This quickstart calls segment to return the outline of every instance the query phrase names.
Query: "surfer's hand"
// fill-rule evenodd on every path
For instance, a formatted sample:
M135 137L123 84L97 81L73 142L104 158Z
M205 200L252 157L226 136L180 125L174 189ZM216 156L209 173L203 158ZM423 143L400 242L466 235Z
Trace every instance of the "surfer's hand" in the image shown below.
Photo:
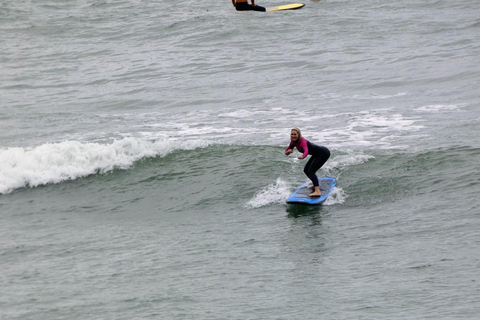
M291 154L292 152L293 154L293 150L292 149L288 149L285 153L287 155Z
M303 159L305 158L301 155L297 157L299 158L297 159Z

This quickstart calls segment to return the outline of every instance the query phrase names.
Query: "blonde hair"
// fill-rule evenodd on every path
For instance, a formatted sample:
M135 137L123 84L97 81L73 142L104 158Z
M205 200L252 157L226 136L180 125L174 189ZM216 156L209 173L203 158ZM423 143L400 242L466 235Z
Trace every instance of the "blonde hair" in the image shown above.
M297 132L299 139L298 137L298 141L299 141L303 138L301 132L302 131L298 128L294 128L290 130L293 131Z

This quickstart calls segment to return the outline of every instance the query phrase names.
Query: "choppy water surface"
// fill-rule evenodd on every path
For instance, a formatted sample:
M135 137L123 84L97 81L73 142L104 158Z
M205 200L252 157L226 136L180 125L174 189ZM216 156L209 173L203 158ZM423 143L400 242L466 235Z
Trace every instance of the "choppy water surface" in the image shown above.
M479 276L479 211L480 108L478 100L480 41L480 4L470 1L406 1L399 3L336 1L308 1L302 10L269 13L236 12L229 2L211 4L189 1L4 1L0 6L0 247L0 319L135 319L476 319L480 311ZM333 155L318 174L337 178L337 188L322 207L286 206L285 199L305 178L302 172L304 161L282 155L292 127L300 127L308 140L327 146ZM260 4L270 8L280 3L266 0Z

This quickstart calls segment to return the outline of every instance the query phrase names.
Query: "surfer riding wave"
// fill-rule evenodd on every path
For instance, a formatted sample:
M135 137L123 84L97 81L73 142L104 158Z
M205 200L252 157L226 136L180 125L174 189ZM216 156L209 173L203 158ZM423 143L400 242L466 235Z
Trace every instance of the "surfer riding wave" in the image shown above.
M296 128L291 130L290 139L290 144L285 150L286 155L293 153L293 148L298 148L296 149L304 154L298 156L298 159L304 159L310 154L311 156L304 168L304 172L308 178L312 181L314 190L315 191L307 196L312 197L320 197L321 193L318 179L316 175L316 171L320 169L330 157L330 151L326 147L317 145L308 141L302 137L300 129Z
M232 3L234 7L235 7L237 11L247 11L251 10L256 11L265 11L267 10L263 7L256 5L254 0L250 0L252 4L250 5L247 0L232 0Z

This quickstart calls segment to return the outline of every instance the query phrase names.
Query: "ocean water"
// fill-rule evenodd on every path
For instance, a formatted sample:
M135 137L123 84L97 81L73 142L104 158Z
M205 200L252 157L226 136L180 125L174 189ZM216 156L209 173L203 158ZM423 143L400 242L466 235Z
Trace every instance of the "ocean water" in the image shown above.
M230 2L65 0L29 1L8 0L0 2L0 301L0 319L456 319L477 319L480 312L480 137L480 17L480 1L409 0L397 2L336 0L307 2L302 10L266 13L235 11ZM283 155L292 127L299 127L307 139L330 148L332 157L317 174L337 178L337 186L324 206L312 207L284 204L289 194L307 179L302 172L305 161ZM257 4L269 7L288 2L265 0Z

